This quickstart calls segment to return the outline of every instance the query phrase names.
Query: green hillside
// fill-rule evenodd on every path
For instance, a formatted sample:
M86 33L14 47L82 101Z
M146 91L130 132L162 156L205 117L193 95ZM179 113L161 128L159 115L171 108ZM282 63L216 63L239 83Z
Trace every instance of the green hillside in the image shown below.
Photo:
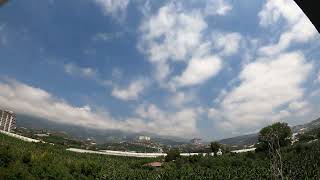
M66 151L64 146L55 145L27 143L4 135L0 135L0 179L101 179L269 179L269 161L263 153L229 154L225 154L220 157L202 157L198 156L185 158L179 158L175 161L165 163L161 168L155 169L142 166L148 162L159 161L162 159L148 159L106 156L102 155L80 154ZM282 149L285 175L288 179L307 179L305 178L319 179L320 175L320 142L306 144L299 144L293 147Z

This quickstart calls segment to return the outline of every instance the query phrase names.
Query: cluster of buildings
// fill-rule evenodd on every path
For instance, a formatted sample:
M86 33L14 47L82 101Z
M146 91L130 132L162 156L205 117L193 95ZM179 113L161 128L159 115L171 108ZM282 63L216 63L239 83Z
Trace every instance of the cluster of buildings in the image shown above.
M0 130L8 132L10 132L16 128L16 118L15 114L11 111L4 110L0 110Z
M195 139L191 139L190 142L195 145L200 145L202 140L201 138L193 138Z
M138 139L140 141L150 141L151 139L151 137L147 136L139 136Z

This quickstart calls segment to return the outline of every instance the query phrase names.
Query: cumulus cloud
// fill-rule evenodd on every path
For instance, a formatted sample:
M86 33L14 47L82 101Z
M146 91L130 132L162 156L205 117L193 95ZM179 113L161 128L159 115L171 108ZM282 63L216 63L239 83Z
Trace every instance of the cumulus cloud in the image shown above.
M258 14L260 18L260 25L266 27L270 25L273 25L282 18L283 18L290 23L288 24L294 24L296 23L298 19L300 19L303 14L299 7L300 6L297 6L295 2L290 0L280 0L276 1L272 0L267 0L267 1L264 5L262 10Z
M89 67L81 67L77 65L72 63L67 63L69 64L65 64L64 67L65 72L71 75L76 76L88 78L94 78L98 75L97 74L96 70L93 69Z
M7 108L19 113L47 119L59 123L64 123L83 126L86 127L97 128L102 127L106 128L109 124L111 129L116 127L116 124L108 117L108 113L101 113L101 114L92 112L89 106L79 107L75 107L71 105L63 100L55 97L49 93L39 88L33 87L13 80L9 80L6 82L0 82L0 103L3 108Z
M212 36L213 41L213 45L215 49L219 50L219 54L222 56L230 56L238 52L240 47L240 43L242 39L242 36L238 33L235 32L231 33L225 33L219 32L217 33L213 33Z
M217 74L222 68L221 56L230 56L238 52L242 36L238 33L217 32L206 38L207 34L205 32L208 26L204 18L210 15L224 15L232 8L227 1L219 0L211 0L206 3L205 12L202 8L189 9L184 7L178 3L170 3L160 8L156 14L147 17L140 26L141 38L138 46L139 50L148 56L148 61L154 65L155 69L155 77L161 86L173 90L179 87L183 87L197 85L201 84ZM175 71L174 66L179 61L188 65L181 75L170 77L171 73ZM216 55L212 54L213 49L217 51Z
M95 0L96 3L101 6L102 9L105 15L111 15L115 18L119 20L123 20L125 18L126 14L127 7L130 1L128 0Z
M197 134L197 124L196 126L197 118L197 111L193 109L184 109L180 111L176 112L164 111L160 109L155 105L153 104L144 105L140 105L136 110L136 114L141 118L143 119L147 119L151 120L151 123L148 123L148 128L150 128L150 131L161 129L163 134L172 135L176 136L180 134L180 135L184 135L187 137L191 137L196 134Z
M240 75L240 85L227 94L221 103L220 111L222 116L220 126L247 129L251 127L260 127L272 120L275 116L279 116L279 109L283 106L288 106L289 103L293 103L289 108L290 110L294 110L302 106L301 104L294 104L294 102L298 100L304 96L304 90L301 85L304 83L311 71L312 65L305 61L303 54L296 52L289 53L283 54L276 57L268 57L259 59L255 62L246 65ZM284 110L281 115L285 115Z
M171 96L170 97L169 101L171 105L173 105L175 107L180 108L182 107L188 103L194 100L195 99L195 95L192 93L181 92L177 92L175 93Z
M281 18L285 20L286 24L286 30L281 34L278 42L260 48L260 53L268 55L271 55L279 53L285 50L293 43L305 43L315 38L318 33L316 29L302 11L296 4L294 1L286 0L278 0L276 1L272 0L268 0L259 14L260 20L260 26L266 27L271 25L275 25Z
M174 60L183 60L190 51L198 45L201 41L201 33L207 26L201 14L197 12L184 12L176 6L170 3L169 5L162 7L156 15L152 16L146 21L142 24L141 29L143 34L142 41L143 45L147 48L146 52L150 57L150 61L161 61L169 59Z
M179 76L175 77L173 83L178 86L190 86L200 84L206 81L210 78L216 75L220 70L222 66L221 60L219 57L213 56L210 56L201 58L200 57L192 58L184 72Z
M303 18L302 18L294 25L287 31L281 34L281 35L278 42L274 44L268 45L260 48L260 50L259 50L262 54L271 55L279 53L287 49L293 43L305 43L315 38L317 34L317 32L315 28L309 20L305 17Z
M7 80L3 81L0 81L0 107L12 110L17 113L28 115L45 119L58 123L75 125L90 128L105 130L111 129L116 130L120 130L128 132L143 132L161 135L182 137L183 136L190 136L196 132L196 112L191 109L186 109L176 112L167 112L160 109L154 105L143 106L139 106L137 116L123 119L116 119L111 116L108 111L95 111L88 105L81 107L74 106L62 99L56 97L42 89L34 87L12 80Z
M182 8L175 4L171 3L165 6L164 6L159 9L158 13L146 19L141 25L140 30L142 34L141 41L139 44L139 49L144 53L148 55L148 60L156 65L160 65L157 67L165 70L163 71L157 71L163 73L159 77L165 78L170 74L168 61L182 61L201 43L202 39L202 32L208 27L203 17L200 12L196 11L185 12ZM166 72L168 74L165 74L162 72Z
M218 15L222 16L227 14L228 12L232 10L232 7L230 3L229 3L225 0L208 0L207 3L205 10L204 10L207 15Z
M130 83L129 86L124 88L114 87L112 91L112 96L119 99L127 101L130 100L134 100L138 99L138 98L144 90L145 90L149 83L148 80L144 79L137 79L139 80L135 80Z

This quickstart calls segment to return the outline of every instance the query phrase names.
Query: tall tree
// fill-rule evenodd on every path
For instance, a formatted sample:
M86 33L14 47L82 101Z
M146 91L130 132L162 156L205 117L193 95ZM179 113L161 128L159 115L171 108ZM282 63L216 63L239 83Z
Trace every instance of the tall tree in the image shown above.
M292 132L290 127L289 127L287 123L282 123L278 122L266 127L265 127L260 131L258 140L260 145L266 148L268 147L268 143L272 141L279 141L279 147L281 147L289 145L291 141Z
M211 142L210 146L212 151L212 152L217 153L221 147L221 144L215 141L216 142Z
M284 178L283 173L283 167L281 154L281 150L280 148L289 144L291 140L292 133L290 128L287 123L282 123L278 122L264 128L260 131L259 138L259 146L263 148L268 152L270 159L270 167L273 179L282 179Z

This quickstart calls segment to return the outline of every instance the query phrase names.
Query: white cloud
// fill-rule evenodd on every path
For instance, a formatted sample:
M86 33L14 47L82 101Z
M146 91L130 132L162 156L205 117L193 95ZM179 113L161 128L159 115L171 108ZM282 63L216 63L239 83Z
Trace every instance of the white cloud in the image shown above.
M119 20L123 20L125 18L126 14L127 7L130 1L128 0L95 0L96 3L101 6L102 10L103 10L105 15L111 15L115 18Z
M222 15L220 16L226 15L230 10L231 12L232 8L231 4L224 0L208 0L207 3L205 10L204 10L207 15Z
M305 101L293 101L295 102L291 102L288 106L289 111L295 114L296 115L301 116L306 114L310 112L311 110L311 104L310 106L309 102Z
M219 93L217 97L215 98L214 103L217 104L221 103L221 102L225 96L226 96L228 92L224 89L222 89Z
M209 108L208 111L208 118L211 119L220 119L221 118L221 114L219 110L215 108Z
M3 108L12 110L16 113L28 115L49 120L57 123L68 124L90 128L105 130L109 129L126 131L127 132L146 132L160 135L186 137L196 133L196 112L191 109L186 109L176 112L166 112L153 105L148 106L143 109L142 105L138 111L137 117L133 117L124 119L116 119L110 116L109 112L104 110L100 111L93 111L90 106L86 105L82 107L78 107L74 106L62 99L56 97L44 90L34 87L12 80L0 81L0 107Z
M149 16L150 16L152 10L151 3L152 0L139 0L134 2L137 2L139 11L141 12L144 17Z
M192 9L184 8L180 3L170 3L160 8L158 12L154 15L150 16L144 20L140 27L142 35L138 46L139 50L148 56L148 60L155 66L155 77L162 87L174 89L180 86L190 86L200 84L217 74L222 69L221 58L211 53L214 47L218 55L225 56L229 56L238 52L242 36L238 33L224 33L226 32L213 33L211 42L205 39L205 31L208 26L205 19L209 12L213 14L225 15L232 8L226 1L218 0L212 0L206 3L205 13L202 8L196 9ZM174 77L169 77L172 72L174 72L173 64L179 62L187 63L187 67L181 75Z
M115 124L108 116L105 112L106 117L102 117L102 114L92 112L88 106L80 107L75 107L62 100L52 96L51 94L39 88L32 87L22 83L10 80L7 82L0 82L0 103L2 107L7 108L16 112L37 117L43 118L60 123L64 123L88 127L97 128L101 127L106 128L109 124L110 129L115 128Z
M112 91L112 96L119 99L127 101L130 100L134 100L138 99L142 92L145 90L149 83L148 80L144 79L137 79L139 80L132 81L129 85L128 87L124 88L114 87Z
M320 83L320 73L319 71L318 75L317 75L315 80L313 81L316 83Z
M292 53L282 54L276 57L263 58L259 59L255 62L246 65L240 75L240 85L227 94L220 105L221 106L220 111L223 118L221 118L221 125L231 126L234 128L242 128L241 130L249 129L253 127L258 128L272 120L280 114L279 108L295 101L296 101L304 96L304 89L301 87L307 78L313 66L305 61L303 54L296 52ZM292 103L291 108L296 106ZM285 113L281 112L283 116Z
M152 16L143 23L141 27L141 31L143 34L142 40L143 40L142 45L147 48L146 53L150 56L150 60L154 62L161 61L169 59L174 60L183 60L190 51L196 47L201 41L201 34L204 29L206 29L207 25L200 13L194 11L188 13L184 12L178 7L172 4L170 4L161 8L156 15Z
M290 102L289 106L288 106L291 111L297 111L307 107L308 106L308 102L304 101L295 101L291 103Z
M204 57L202 58L198 57L192 58L184 72L179 76L175 77L174 80L173 84L177 85L178 86L190 86L199 84L203 83L209 79L217 74L220 70L222 66L221 60L219 57L213 56L207 56L209 57Z
M89 67L79 67L78 65L71 63L67 63L69 64L65 64L64 67L65 72L69 74L74 76L78 76L88 78L94 78L98 75L97 74L96 70L93 69Z
M278 0L276 1L272 0L268 0L259 14L260 20L260 24L264 27L271 26L269 25L275 26L275 23L279 21L282 17L286 22L286 30L281 35L278 42L273 44L268 45L263 47L259 50L261 54L271 55L280 53L288 48L293 43L305 43L315 38L318 33L315 28L299 7L294 1L288 0Z
M151 123L147 123L146 125L150 130L155 132L160 129L162 134L176 136L180 135L184 135L186 137L191 137L196 134L197 134L196 121L197 123L197 111L193 109L184 109L180 111L176 112L167 112L160 109L155 105L153 104L149 104L151 105L140 105L136 110L137 115L141 118L151 120Z
M165 80L172 71L172 69L170 67L169 63L162 61L154 63L153 62L155 69L155 75L154 73L155 79L159 82L161 82ZM167 85L161 83L160 85L164 87Z
M268 26L273 25L282 18L283 18L290 23L288 24L295 24L298 20L303 14L303 13L299 7L300 6L297 6L295 2L291 0L276 0L278 1L271 0L267 0L266 4L264 5L262 10L259 13L260 21L260 25L265 27Z
M170 66L168 61L184 61L192 52L196 47L198 47L202 40L202 32L208 27L203 17L200 12L196 11L185 12L176 4L171 3L167 5L160 8L157 14L150 17L145 20L142 24L140 28L142 34L141 41L139 44L139 49L144 53L148 55L148 60L154 64L157 68L158 72L163 72L157 77L164 79L169 75L170 71Z
M238 52L240 47L240 43L242 39L242 36L238 33L232 32L234 33L223 33L219 32L217 33L213 33L212 36L213 40L213 44L214 48L219 50L219 54L222 56L230 56Z
M277 43L269 45L262 47L259 49L260 53L268 55L272 55L275 54L280 53L288 48L293 43L305 43L315 38L317 34L317 32L315 28L309 20L305 17L303 18L302 18L294 25L287 31L281 34L279 41Z
M121 79L123 75L123 72L118 68L113 68L111 74L112 79L105 79L101 78L101 73L100 75L99 71L89 67L81 67L73 63L63 64L64 71L68 74L76 77L80 77L88 79L98 83L96 84L105 87L109 87L116 86L115 83L117 81ZM118 94L115 92L116 95L121 96L120 94L123 93L124 95L124 91L120 90L120 88L118 87L114 87L114 90L117 90L122 91L122 92ZM132 86L132 88L136 88L137 85L140 85L137 82L136 84ZM137 89L133 89L136 91L137 91ZM133 96L132 93L131 96Z
M192 101L195 99L195 95L192 93L181 92L177 92L172 96L170 97L169 101L171 104L172 105L179 108L183 107L183 106Z

